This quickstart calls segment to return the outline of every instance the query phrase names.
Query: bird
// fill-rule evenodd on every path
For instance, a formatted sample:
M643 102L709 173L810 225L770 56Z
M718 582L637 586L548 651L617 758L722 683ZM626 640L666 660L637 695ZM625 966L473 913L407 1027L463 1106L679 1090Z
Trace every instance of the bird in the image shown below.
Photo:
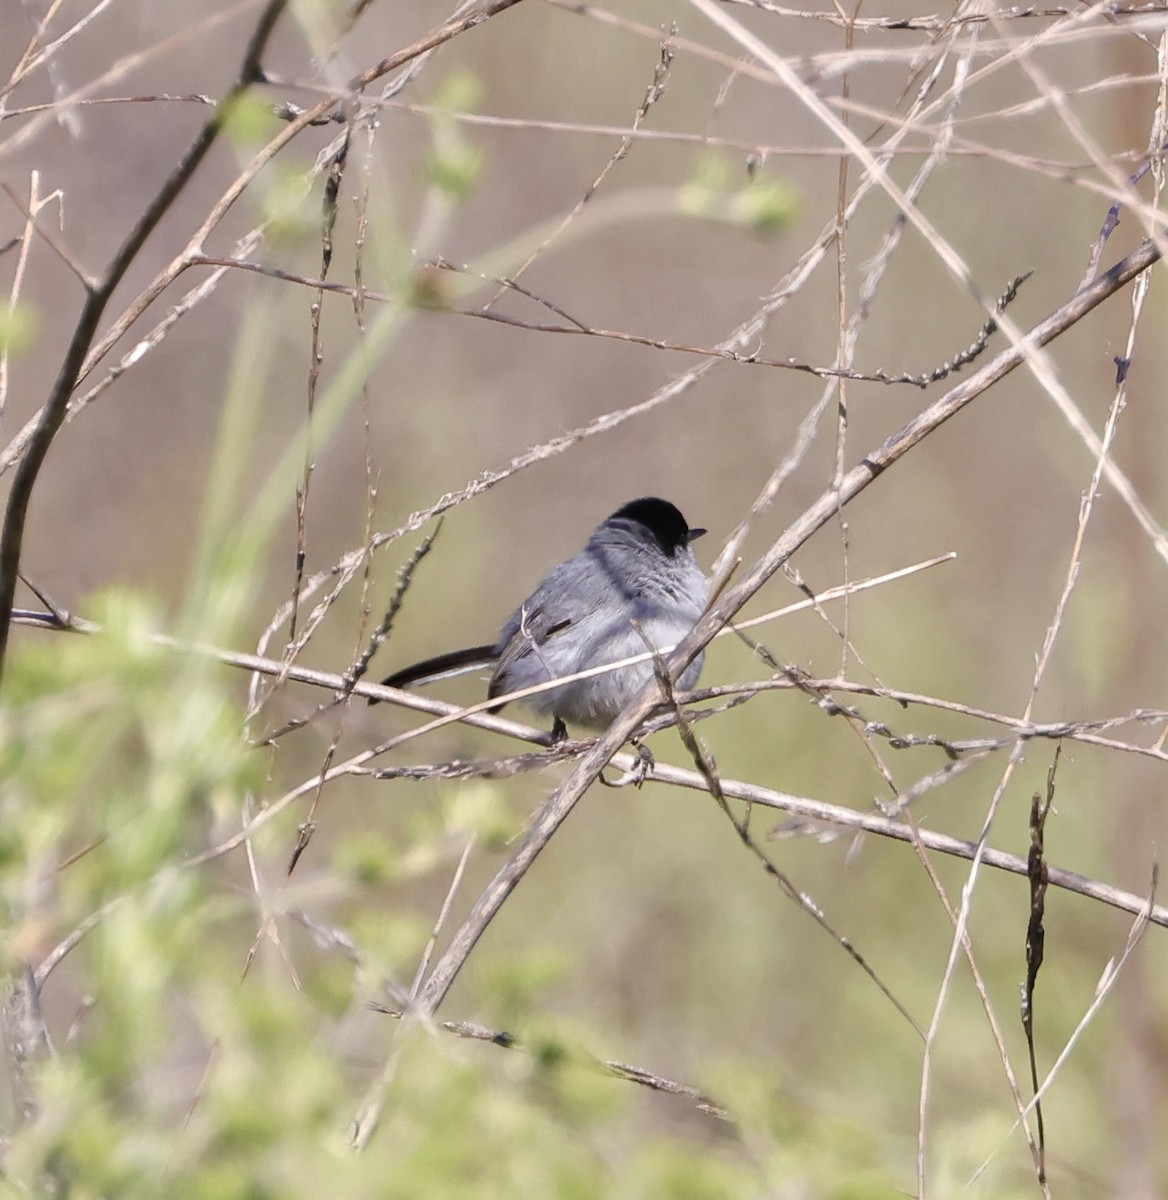
M673 647L689 633L708 604L708 583L690 547L707 530L690 527L676 505L658 497L641 497L621 506L595 528L583 550L549 570L527 599L506 619L496 642L445 653L399 670L382 680L385 686L401 688L447 678L478 668L492 667L487 696L501 701L489 711L503 708L507 694L641 654ZM566 722L593 730L604 729L655 675L652 659L575 681L524 698L535 711L553 717L552 741L567 737ZM692 689L700 676L704 655L698 654L676 681L681 689Z

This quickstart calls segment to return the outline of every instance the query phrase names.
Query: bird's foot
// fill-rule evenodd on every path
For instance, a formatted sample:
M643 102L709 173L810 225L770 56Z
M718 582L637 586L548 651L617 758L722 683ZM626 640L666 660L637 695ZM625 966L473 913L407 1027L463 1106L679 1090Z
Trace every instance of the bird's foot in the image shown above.
M637 776L636 786L639 787L652 775L656 765L654 756L646 744L635 740L632 743L636 751L638 759L638 764L634 772Z
M615 788L625 787L631 784L639 789L651 775L655 767L655 759L652 753L646 745L634 739L632 743L637 755L637 764L630 770L625 772L615 780L607 780L602 773L599 777L601 782L607 786Z
M653 773L653 769L657 766L657 760L653 757L653 753L644 742L634 742L633 746L636 751L636 765L633 769L633 774L637 777L634 781L636 786L640 787Z

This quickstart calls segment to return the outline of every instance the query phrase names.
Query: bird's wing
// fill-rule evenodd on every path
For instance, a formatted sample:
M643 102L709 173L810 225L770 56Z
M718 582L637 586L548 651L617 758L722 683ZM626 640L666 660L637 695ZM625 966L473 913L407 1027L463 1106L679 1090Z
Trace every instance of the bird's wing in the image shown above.
M501 673L518 660L532 653L569 628L579 619L579 615L569 613L562 605L534 606L528 602L516 612L504 631L507 637L500 654L496 674Z
M541 657L540 650L573 627L587 620L601 604L602 596L597 590L583 591L564 585L572 573L573 563L568 561L553 569L527 601L510 616L501 633L499 659L489 687L489 696L493 698L512 689L508 678L516 664L531 656Z

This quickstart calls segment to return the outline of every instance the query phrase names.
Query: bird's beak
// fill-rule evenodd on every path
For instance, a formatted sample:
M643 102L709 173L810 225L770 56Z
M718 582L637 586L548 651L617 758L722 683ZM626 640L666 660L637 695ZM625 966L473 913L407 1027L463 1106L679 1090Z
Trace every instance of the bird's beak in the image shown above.
M690 543L696 540L706 534L707 530L703 528L693 528L688 531L688 538Z

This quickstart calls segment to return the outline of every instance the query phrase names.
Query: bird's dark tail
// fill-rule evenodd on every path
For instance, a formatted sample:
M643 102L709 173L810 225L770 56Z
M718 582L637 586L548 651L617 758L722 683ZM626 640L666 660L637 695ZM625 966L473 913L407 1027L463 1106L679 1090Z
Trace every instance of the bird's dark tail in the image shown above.
M493 664L498 656L498 648L491 644L463 649L436 656L397 671L381 681L384 686L402 688L418 683L427 683ZM377 698L370 698L368 704L378 703Z

